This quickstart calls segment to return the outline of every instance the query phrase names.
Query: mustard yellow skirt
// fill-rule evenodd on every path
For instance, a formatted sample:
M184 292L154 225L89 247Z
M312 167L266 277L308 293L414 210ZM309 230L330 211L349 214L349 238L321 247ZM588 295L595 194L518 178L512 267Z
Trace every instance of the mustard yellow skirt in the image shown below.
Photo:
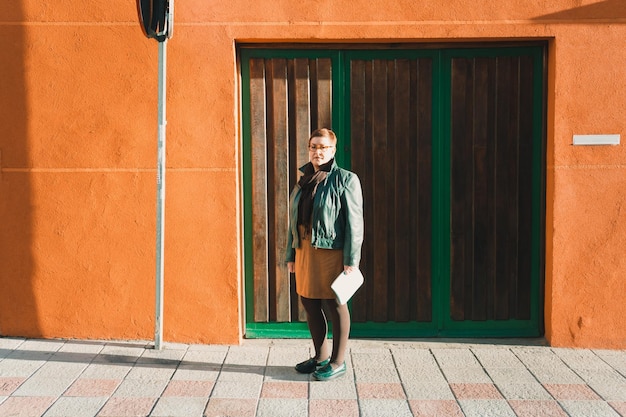
M300 227L300 247L296 249L295 264L296 292L302 297L314 299L334 299L335 295L330 286L334 280L343 270L343 249L318 249L311 246L310 234L304 234L304 228Z

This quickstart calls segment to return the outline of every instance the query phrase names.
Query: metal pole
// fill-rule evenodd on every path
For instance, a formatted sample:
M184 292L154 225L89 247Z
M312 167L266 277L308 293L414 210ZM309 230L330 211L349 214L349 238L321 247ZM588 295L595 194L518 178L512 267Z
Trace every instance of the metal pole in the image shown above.
M158 57L159 61L158 68L158 153L157 182L157 217L156 240L156 307L155 330L155 349L160 351L163 339L163 295L164 279L163 275L164 259L164 239L165 205L166 143L166 51L167 38L159 44Z

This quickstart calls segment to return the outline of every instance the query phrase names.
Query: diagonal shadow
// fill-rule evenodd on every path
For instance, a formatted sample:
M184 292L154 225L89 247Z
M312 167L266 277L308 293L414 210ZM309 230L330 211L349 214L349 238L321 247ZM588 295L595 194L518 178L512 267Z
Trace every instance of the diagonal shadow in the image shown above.
M267 366L259 365L232 364L221 362L204 362L179 359L137 356L133 355L98 353L66 352L35 350L25 350L0 348L0 363L6 359L31 361L69 363L99 364L117 366L130 366L138 368L160 368L193 370L249 373L265 375ZM126 347L144 348L140 345L128 345ZM288 368L273 366L271 368Z
M603 21L617 19L626 19L626 1L622 0L605 0L600 2L565 10L536 17L531 20L538 21L564 21L568 22L582 20L589 24L595 20Z

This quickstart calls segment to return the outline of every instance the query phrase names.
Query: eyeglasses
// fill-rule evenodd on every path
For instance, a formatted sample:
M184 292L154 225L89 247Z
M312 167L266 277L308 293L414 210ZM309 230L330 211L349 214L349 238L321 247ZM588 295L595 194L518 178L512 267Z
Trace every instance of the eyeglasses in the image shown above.
M323 152L325 152L329 150L330 149L336 147L333 145L309 145L309 150L310 152L314 152L318 150L320 150Z

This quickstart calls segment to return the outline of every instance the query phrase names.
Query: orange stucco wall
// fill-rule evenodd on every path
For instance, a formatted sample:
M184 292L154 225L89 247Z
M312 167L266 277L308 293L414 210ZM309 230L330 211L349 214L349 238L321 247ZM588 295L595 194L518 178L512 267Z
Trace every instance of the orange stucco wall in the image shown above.
M186 342L237 343L242 333L240 162L236 42L460 42L469 40L548 39L549 43L545 326L547 339L555 346L626 348L626 226L626 155L624 119L626 102L626 6L622 0L485 1L453 0L442 3L423 0L379 1L212 1L176 1L174 37L168 42L168 82L167 179L164 340ZM156 221L157 43L142 36L133 0L73 0L52 4L34 0L0 2L0 172L0 335L57 337L152 339L154 328L155 225ZM620 146L572 146L572 134L622 134Z

